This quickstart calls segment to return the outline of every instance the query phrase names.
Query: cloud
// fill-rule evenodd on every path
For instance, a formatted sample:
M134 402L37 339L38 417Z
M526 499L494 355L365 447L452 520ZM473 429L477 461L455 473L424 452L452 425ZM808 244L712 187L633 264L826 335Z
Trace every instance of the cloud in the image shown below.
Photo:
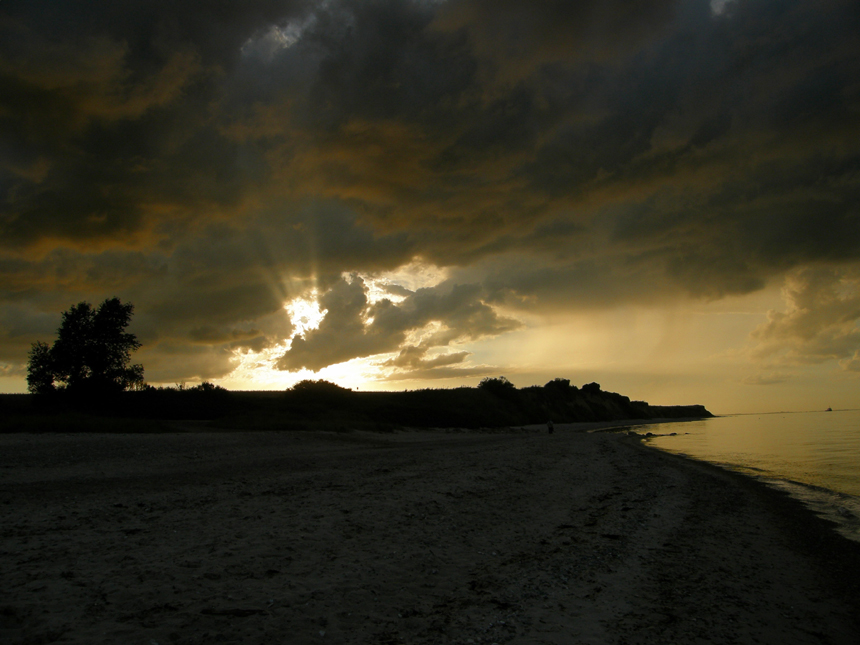
M818 364L837 359L845 370L854 370L860 343L860 271L856 268L836 268L823 266L806 268L792 272L786 279L783 293L786 303L786 311L769 311L767 321L755 329L751 335L754 345L751 354L754 359L764 364L791 365Z
M537 11L534 4L512 0L452 0L442 7L434 24L437 29L453 32L465 31L483 63L483 74L503 83L526 81L543 67L554 65L565 66L612 61L630 54L660 36L673 17L678 3L671 0L652 0L632 6L628 3L615 1L588 1L572 3L559 0L543 1Z
M399 356L387 362L383 366L411 370L422 369L427 370L463 362L469 353L459 352L438 355L430 359L425 358L428 350L460 342L495 336L517 329L522 325L514 319L503 317L481 300L481 289L476 285L446 284L413 292L398 304L386 299L370 304L367 297L368 289L363 279L354 275L349 279L343 278L319 299L320 309L327 312L318 327L292 339L291 347L277 362L278 369L294 371L304 368L316 371L330 365L357 358L399 351ZM409 335L421 335L418 343L409 341Z
M498 366L486 365L476 365L478 366L421 368L408 371L398 371L391 374L386 377L386 381L396 382L401 381L438 381L438 380L475 378L480 376L497 375L499 371Z
M757 289L768 275L804 261L857 256L856 177L851 171L856 155L856 58L847 54L856 37L842 18L846 4L829 1L823 11L804 3L738 3L730 21L715 21L705 3L653 1L631 9L619 3L489 3L476 0L444 3L395 2L255 3L245 9L179 10L165 30L159 2L109 14L73 40L54 31L53 22L17 20L19 35L6 50L6 78L39 93L37 104L87 115L58 133L60 120L7 99L5 132L13 133L15 196L1 222L8 250L64 244L149 247L175 239L177 221L184 222L179 234L194 235L201 220L231 219L274 202L337 200L355 210L373 231L411 234L418 253L440 264L470 262L529 242L530 231L565 216L589 238L611 230L613 244L645 247L665 269L664 279L683 284L692 294L714 296ZM103 99L73 99L61 109L53 92L59 83L112 97L130 108L89 108ZM52 73L34 52L43 40L77 53L62 58L67 69ZM501 70L515 59L527 61L519 79L498 83L478 72L491 61ZM247 55L249 44L270 42L274 33L283 36L262 60Z
M242 41L257 28L303 10L300 2L254 2L244 5L200 3L130 2L120 7L107 3L93 3L84 8L37 1L28 3L4 3L0 10L0 80L4 87L0 104L0 127L3 131L5 170L13 175L0 217L0 247L8 250L74 244L80 247L149 244L165 235L158 229L164 218L199 217L200 209L211 213L220 207L236 205L249 178L236 161L238 150L220 136L209 115L218 99L223 71L236 63Z
M0 4L0 301L10 314L0 321L1 356L22 358L29 333L18 321L55 315L82 298L96 302L115 294L135 302L141 335L164 366L184 351L216 357L200 366L209 374L229 369L229 352L281 346L295 331L283 315L283 303L316 288L334 307L321 328L294 340L280 367L319 366L345 357L406 352L398 369L446 369L444 345L508 330L502 307L539 314L751 293L803 266L851 267L860 259L860 55L860 25L853 0L778 0L599 2L276 0L235 3L139 1L72 6L36 0ZM453 275L450 291L389 288L404 302L372 302L341 275L393 271L419 260ZM832 355L852 366L851 334L821 327L819 346L788 345L788 321L775 318L758 339L762 352L801 362ZM433 320L445 327L431 346L412 338Z
M210 326L193 328L189 334L189 338L194 342L208 345L223 344L230 344L241 347L246 346L251 346L255 340L261 338L261 334L259 330L255 329L244 330L238 329L220 329Z
M428 348L409 345L400 350L398 356L383 363L382 367L390 367L405 368L411 371L420 370L431 370L437 368L463 363L472 353L464 351L436 355L434 358L427 358Z
M856 351L852 357L844 359L839 362L840 366L846 371L851 372L860 372L860 351Z
M207 347L184 343L163 342L159 344L156 351L145 346L134 356L135 361L140 361L145 367L145 379L151 383L181 383L189 381L218 379L223 377L234 369L236 362L232 348L224 346Z
M730 17L732 6L737 0L711 0L710 3L711 10L715 16L729 15Z

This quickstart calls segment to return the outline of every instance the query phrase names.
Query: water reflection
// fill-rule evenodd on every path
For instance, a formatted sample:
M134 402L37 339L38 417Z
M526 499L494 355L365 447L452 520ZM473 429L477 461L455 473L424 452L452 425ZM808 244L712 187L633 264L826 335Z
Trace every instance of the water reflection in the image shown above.
M801 499L819 513L839 522L852 539L860 539L860 409L830 412L788 413L728 416L681 424L661 424L650 429L656 436L648 440L649 444L658 448L719 464L763 479Z

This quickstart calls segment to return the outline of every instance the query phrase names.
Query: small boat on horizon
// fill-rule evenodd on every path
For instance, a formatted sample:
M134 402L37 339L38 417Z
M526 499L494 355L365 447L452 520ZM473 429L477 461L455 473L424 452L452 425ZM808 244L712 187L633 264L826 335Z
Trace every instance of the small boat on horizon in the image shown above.
M829 407L824 411L828 411L829 412L833 410L831 409L833 408Z

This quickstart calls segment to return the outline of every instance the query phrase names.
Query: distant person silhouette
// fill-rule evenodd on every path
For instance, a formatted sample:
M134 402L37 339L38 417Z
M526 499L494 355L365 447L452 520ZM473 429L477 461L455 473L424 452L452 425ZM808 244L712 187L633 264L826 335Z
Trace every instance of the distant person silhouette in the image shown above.
M547 424L548 433L551 434L553 434L554 430L554 425L552 421L550 419Z

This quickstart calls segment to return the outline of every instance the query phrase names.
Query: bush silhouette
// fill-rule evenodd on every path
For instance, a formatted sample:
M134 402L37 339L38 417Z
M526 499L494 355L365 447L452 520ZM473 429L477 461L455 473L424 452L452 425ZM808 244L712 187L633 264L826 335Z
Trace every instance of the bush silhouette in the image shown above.
M62 314L62 321L56 341L50 347L44 342L33 343L29 355L27 380L29 392L41 394L53 392L59 389L78 394L106 394L144 387L142 364L130 365L131 353L141 346L135 335L125 331L134 309L131 303L124 304L116 297L106 300L95 308L87 302L78 303Z
M344 405L352 393L350 389L344 388L334 383L324 380L302 380L294 385L286 392L288 399L302 404L319 405Z
M544 390L551 395L557 395L565 397L568 397L577 390L576 386L570 386L570 379L555 378L544 385Z
M583 392L596 395L601 393L600 384L594 382L583 385L581 389Z
M294 393L299 394L328 395L345 395L352 390L342 387L334 383L324 380L309 380L305 379L295 384L288 390Z
M489 377L482 379L477 389L485 391L500 399L511 401L515 401L518 397L518 392L515 386L504 375L496 378Z

